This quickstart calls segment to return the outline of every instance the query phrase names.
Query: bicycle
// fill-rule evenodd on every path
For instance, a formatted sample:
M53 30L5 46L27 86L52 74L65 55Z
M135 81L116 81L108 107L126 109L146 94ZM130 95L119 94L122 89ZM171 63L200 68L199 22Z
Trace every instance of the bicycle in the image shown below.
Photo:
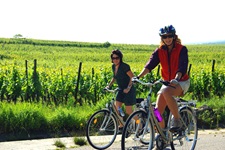
M182 125L182 129L176 132L170 132L171 123L173 115L169 111L167 121L165 120L166 125L167 125L165 129L162 129L159 124L157 119L154 114L154 104L151 100L152 90L153 86L159 84L163 84L167 86L170 86L168 82L162 80L158 80L154 83L144 82L136 78L133 78L132 81L149 87L149 92L146 100L142 102L145 107L138 110L132 113L128 118L124 127L121 140L121 150L130 149L128 150L137 149L152 149L156 145L157 148L161 150L170 145L172 150L180 148L190 150L194 150L197 140L198 132L197 125L196 114L193 108L196 106L196 101L187 101L180 98L176 98L178 105L181 118ZM149 135L149 141L146 146L141 140L147 134ZM159 134L155 137L156 132Z
M89 119L87 123L86 130L86 135L88 143L94 148L97 149L105 149L111 146L115 140L117 136L118 132L118 125L121 124L122 124L123 127L125 124L124 118L119 115L117 110L114 104L115 102L115 97L116 93L121 89L117 88L113 90L107 89L103 89L108 92L113 93L112 99L107 103L105 108L94 113ZM139 107L140 100L136 105L136 107Z

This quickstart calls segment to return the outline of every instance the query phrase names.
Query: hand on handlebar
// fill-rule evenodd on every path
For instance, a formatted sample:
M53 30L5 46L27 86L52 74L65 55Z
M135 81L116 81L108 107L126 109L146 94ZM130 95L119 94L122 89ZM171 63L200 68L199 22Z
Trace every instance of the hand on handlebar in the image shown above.
M179 84L179 83L176 79L172 79L170 82L170 84L175 85Z
M139 80L139 77L133 77L132 80L133 84L134 83L138 82L136 81Z
M103 90L105 91L111 88L107 85Z
M173 79L170 81L166 81L162 80L159 82L163 83L163 85L171 87L175 89L176 87L175 86L179 83L175 84L173 83L172 80L176 80L174 79ZM173 81L175 82L177 81Z

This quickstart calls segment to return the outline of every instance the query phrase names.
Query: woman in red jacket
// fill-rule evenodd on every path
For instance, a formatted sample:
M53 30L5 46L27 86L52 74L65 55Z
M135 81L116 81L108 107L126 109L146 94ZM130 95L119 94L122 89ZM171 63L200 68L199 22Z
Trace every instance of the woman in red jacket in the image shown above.
M186 93L190 85L190 81L189 77L187 73L188 61L188 51L185 46L181 45L181 41L176 34L175 28L171 25L163 27L159 30L159 34L161 38L160 46L153 52L149 60L142 71L137 77L142 77L153 70L159 63L161 66L161 75L164 80L169 81L171 85L175 87L175 88L168 86L163 85L158 93L157 101L156 102L156 107L162 115L167 105L174 117L170 131L174 132L180 130L181 126L180 116L178 112L178 107L174 96L181 96ZM165 122L163 121L159 123L163 129L165 126Z

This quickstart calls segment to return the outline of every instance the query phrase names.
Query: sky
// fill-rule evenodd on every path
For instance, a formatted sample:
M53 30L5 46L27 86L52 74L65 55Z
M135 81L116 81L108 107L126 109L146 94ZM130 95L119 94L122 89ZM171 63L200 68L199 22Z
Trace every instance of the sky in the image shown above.
M86 42L98 42L102 43L107 42L125 44L159 44L160 38L158 32L160 28L171 24L175 27L177 35L181 40L183 44L187 44L220 41L225 40L225 23L224 18L225 12L223 0L0 0L0 7L0 37L11 38L16 34L20 34L26 38L49 40L71 41Z

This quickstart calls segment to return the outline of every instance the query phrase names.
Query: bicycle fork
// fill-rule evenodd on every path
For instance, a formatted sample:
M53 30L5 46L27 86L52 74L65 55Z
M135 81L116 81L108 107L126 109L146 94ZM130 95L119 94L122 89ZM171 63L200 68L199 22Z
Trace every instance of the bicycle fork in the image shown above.
M107 127L111 119L110 117L111 115L111 110L110 113L106 115L105 115L102 125L101 123L100 131L104 131Z

